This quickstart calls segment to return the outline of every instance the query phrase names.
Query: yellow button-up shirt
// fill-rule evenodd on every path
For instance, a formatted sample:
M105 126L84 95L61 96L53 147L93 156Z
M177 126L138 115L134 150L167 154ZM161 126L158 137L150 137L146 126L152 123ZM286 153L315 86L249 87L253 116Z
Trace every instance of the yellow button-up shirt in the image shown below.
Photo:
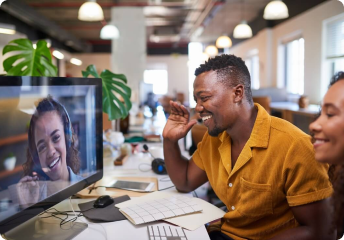
M332 196L332 188L327 175L328 165L318 163L314 158L314 150L309 136L287 121L271 116L258 104L254 104L258 111L257 117L250 137L239 156L234 166L231 166L231 140L226 131L213 138L207 132L192 157L197 166L205 171L210 183L218 197L226 204L228 210L223 219L222 232L235 239L267 239L285 230L298 226L290 207L306 204Z

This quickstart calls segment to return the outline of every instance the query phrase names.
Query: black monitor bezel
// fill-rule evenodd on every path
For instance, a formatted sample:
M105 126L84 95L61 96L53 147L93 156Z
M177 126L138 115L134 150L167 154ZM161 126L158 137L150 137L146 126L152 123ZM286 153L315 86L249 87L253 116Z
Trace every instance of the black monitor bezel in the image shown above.
M102 112L102 80L99 78L87 78L53 77L29 77L31 79L30 84L23 84L22 77L14 76L0 76L0 87L25 86L64 86L87 85L95 86L96 98L95 96L96 118L96 173L88 177L82 181L78 182L63 190L23 210L0 222L0 234L3 234L48 209L99 180L103 177L103 148L102 131L103 127ZM28 78L26 75L25 78Z

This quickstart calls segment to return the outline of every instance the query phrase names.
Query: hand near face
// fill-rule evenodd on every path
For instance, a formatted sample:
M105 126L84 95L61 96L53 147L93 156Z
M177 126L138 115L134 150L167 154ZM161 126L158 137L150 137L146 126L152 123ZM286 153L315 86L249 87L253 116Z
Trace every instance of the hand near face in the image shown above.
M186 135L193 125L194 125L198 122L195 120L188 121L190 116L188 111L184 106L172 101L170 101L171 108L171 112L163 131L163 138L166 139L173 141L177 141L182 138L186 136Z
M29 176L24 176L19 182L16 187L17 189L20 204L24 206L33 204L38 202L40 197L40 188L37 175L33 177Z

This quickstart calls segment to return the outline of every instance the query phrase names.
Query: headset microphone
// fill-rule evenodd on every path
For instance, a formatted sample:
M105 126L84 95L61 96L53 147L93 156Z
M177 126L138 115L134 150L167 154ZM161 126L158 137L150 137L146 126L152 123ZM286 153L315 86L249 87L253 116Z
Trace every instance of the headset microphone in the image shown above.
M152 169L155 173L163 175L163 174L167 174L167 170L166 169L164 160L160 158L155 158L149 151L148 145L144 144L143 147L145 151L149 152L151 156L152 156L154 160L152 162Z

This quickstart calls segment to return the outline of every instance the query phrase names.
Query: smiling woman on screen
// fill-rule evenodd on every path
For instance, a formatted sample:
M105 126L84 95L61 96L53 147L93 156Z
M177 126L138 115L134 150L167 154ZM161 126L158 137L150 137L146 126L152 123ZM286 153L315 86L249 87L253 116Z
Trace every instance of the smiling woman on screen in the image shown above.
M67 112L62 104L48 96L48 97L40 101L31 119L28 134L28 142L27 161L23 164L24 176L19 182L17 188L20 196L30 201L21 201L25 204L34 203L45 197L58 191L72 182L76 182L84 179L80 176L75 174L79 173L80 166L79 153L75 145L75 138L70 119Z
M78 155L78 151L74 145L74 135L69 116L63 105L49 96L38 103L35 114L32 117L30 124L28 136L29 140L29 146L27 156L27 161L23 166L25 176L34 176L34 171L46 179L49 179L53 181L59 180L68 181L78 181L81 177L75 175L79 172L80 166L80 161Z
M322 105L321 114L314 122L310 124L310 130L313 136L313 143L315 151L315 157L317 161L331 164L329 175L333 184L334 192L333 196L334 214L334 225L337 227L338 237L343 236L344 224L343 218L344 214L344 72L338 72L333 78L330 84L330 88L324 97Z

